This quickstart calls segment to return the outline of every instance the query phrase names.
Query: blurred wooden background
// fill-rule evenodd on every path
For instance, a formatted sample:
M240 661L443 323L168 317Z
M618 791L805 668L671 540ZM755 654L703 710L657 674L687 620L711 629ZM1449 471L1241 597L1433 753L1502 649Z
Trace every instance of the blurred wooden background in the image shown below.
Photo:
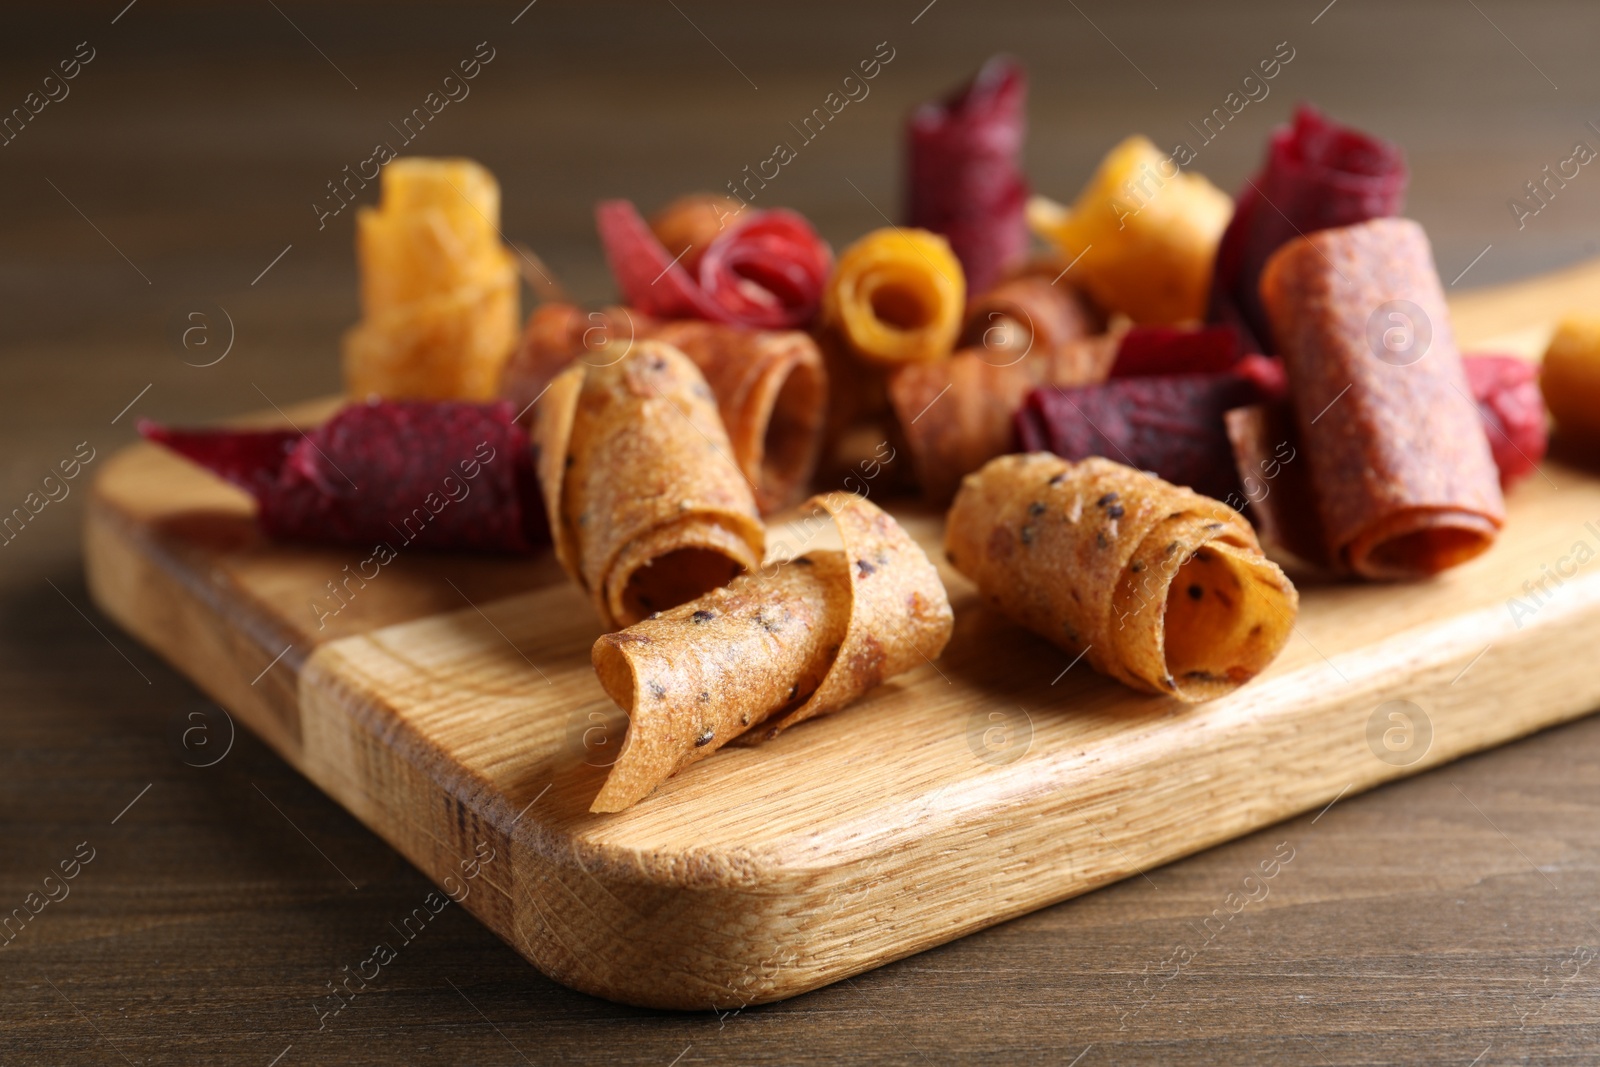
M1418 2L976 4L970 0L757 5L698 0L579 4L564 0L424 7L271 0L237 6L116 0L7 11L0 37L0 112L21 106L63 59L94 56L0 152L0 510L10 510L83 441L102 458L132 438L136 417L205 420L334 391L338 333L356 317L351 209L319 226L314 204L431 92L484 41L495 58L414 140L410 151L475 156L502 180L505 233L530 245L585 300L610 295L588 211L597 196L628 195L649 209L682 190L719 189L759 161L885 40L895 58L758 200L803 210L836 245L899 214L899 126L910 105L952 87L995 50L1019 54L1033 71L1028 169L1039 192L1069 198L1107 147L1134 130L1169 146L1286 41L1295 56L1194 165L1231 192L1258 161L1265 133L1301 98L1406 145L1413 171L1409 213L1428 226L1446 282L1471 265L1459 287L1509 280L1600 252L1600 174L1587 165L1520 229L1506 202L1585 142L1600 149L1600 10L1586 3ZM246 735L213 767L227 729L204 698L89 607L78 568L79 484L0 549L0 908L7 915L85 840L95 859L0 952L0 1059L7 1063L817 1063L1580 1063L1600 1060L1600 721L1582 722L1372 794L791 1002L720 1018L621 1009L557 987L453 907L322 1031L314 1006L431 888L405 862ZM1201 922L1281 840L1296 850L1268 894L1177 972L1172 954L1205 941ZM215 366L174 340L193 309L226 309L235 343ZM182 731L203 722L218 748L184 747ZM212 310L213 349L220 354L228 327Z

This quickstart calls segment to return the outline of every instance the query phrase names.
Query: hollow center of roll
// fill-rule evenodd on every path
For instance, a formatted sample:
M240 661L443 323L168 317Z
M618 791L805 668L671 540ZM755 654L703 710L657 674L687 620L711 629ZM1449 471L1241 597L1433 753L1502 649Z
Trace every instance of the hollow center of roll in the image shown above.
M899 279L883 280L871 290L870 305L876 318L890 327L904 331L919 330L929 325L935 315L932 303L918 287Z
M1374 545L1367 556L1368 570L1375 574L1404 576L1434 574L1470 560L1490 547L1494 537L1478 529L1447 526L1433 526L1398 535Z
M1164 616L1164 648L1168 673L1180 686L1202 693L1209 687L1230 690L1263 670L1276 655L1277 643L1271 637L1276 628L1266 616L1261 596L1253 587L1249 564L1237 556L1203 546L1180 566L1169 588Z
M796 364L786 375L774 401L763 437L762 459L763 485L775 491L784 492L806 479L820 439L816 429L825 400L823 382L815 367L808 364Z
M623 612L619 620L623 626L629 626L658 611L663 611L698 598L708 592L725 585L744 570L741 563L715 549L703 547L687 547L668 552L656 558L649 564L638 568L629 575L621 597Z

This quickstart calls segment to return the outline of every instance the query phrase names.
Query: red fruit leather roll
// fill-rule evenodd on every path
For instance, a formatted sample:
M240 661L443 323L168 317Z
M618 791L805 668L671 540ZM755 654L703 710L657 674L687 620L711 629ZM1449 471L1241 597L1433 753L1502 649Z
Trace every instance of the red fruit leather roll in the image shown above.
M921 104L908 121L908 158L907 189L909 225L945 235L961 263L971 292L981 292L998 280L1006 268L1022 258L1027 248L1025 205L1028 190L1018 162L1025 134L1026 74L1020 63L1009 57L999 55L986 62L972 81L945 100Z
M1239 496L1240 483L1224 417L1229 410L1270 400L1278 387L1275 369L1265 357L1251 356L1242 361L1237 370L1216 374L1186 374L1114 379L1103 383L1073 388L1037 388L1029 394L1015 417L1016 429L1024 452L1048 451L1075 462L1096 455L1155 474L1166 481L1217 499Z
M1347 226L1375 218L1397 216L1402 213L1409 174L1399 146L1333 122L1308 104L1297 106L1292 125L1278 127L1270 138L1267 156L1260 170L1239 192L1234 215L1219 244L1208 308L1208 321L1236 324L1245 330L1247 347L1270 354L1277 350L1257 283L1267 258L1288 240L1324 229Z
M665 249L630 201L612 199L596 205L596 223L609 265L628 305L659 318L691 318L763 329L790 329L807 325L815 316L832 264L830 250L803 217L789 210L753 211L747 220L720 233L703 251L693 275L676 260L678 253Z
M1471 393L1478 406L1494 461L1499 471L1502 490L1534 473L1548 450L1549 433L1543 398L1538 383L1538 365L1510 355L1466 354L1462 360Z
M377 402L347 406L309 434L283 430L177 429L142 420L138 432L248 492L256 500L261 530L274 540L320 544L410 546L428 549L525 553L549 541L544 511L526 433L516 424L510 403L418 402Z
M1471 559L1491 546L1505 517L1498 475L1455 344L1443 294L1425 232L1412 220L1385 218L1297 238L1270 257L1261 280L1263 302L1282 348L1296 420L1329 559L1336 570L1385 579L1428 576Z

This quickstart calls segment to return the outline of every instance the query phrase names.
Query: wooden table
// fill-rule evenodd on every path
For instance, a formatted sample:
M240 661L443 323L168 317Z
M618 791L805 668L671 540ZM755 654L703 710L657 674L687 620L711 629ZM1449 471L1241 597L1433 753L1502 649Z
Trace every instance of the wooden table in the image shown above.
M1196 162L1230 190L1256 161L1264 133L1300 97L1404 142L1414 167L1411 213L1430 228L1445 281L1497 282L1597 253L1600 179L1583 170L1520 228L1505 202L1583 141L1598 147L1593 8L1505 3L1143 5L814 4L792 13L705 1L611 6L507 3L444 10L288 3L233 9L117 3L8 15L0 106L18 106L62 60L94 55L0 154L3 383L0 399L0 506L16 505L84 441L99 461L131 438L136 417L205 420L333 391L337 334L356 317L350 209L319 222L314 204L464 58L493 49L467 96L429 119L412 148L478 157L502 178L507 235L530 243L577 296L598 301L609 290L586 210L596 195L629 195L650 206L681 190L719 187L758 162L882 40L895 50L865 99L848 106L762 194L806 212L836 244L898 212L898 124L908 105L943 89L996 49L1016 51L1034 70L1030 171L1039 190L1068 198L1104 149L1132 129L1168 143L1186 133L1285 40L1295 57ZM0 1061L7 1063L837 1063L1421 1063L1592 1062L1600 1057L1600 720L1584 721L1378 791L802 998L719 1018L622 1009L553 985L459 909L446 908L352 1005L320 1030L315 1006L432 888L417 872L247 734L239 733L186 682L92 611L82 585L77 537L82 481L0 549L0 912L23 906L64 860L78 874L0 952ZM1263 898L1215 937L1201 921L1284 841L1295 853ZM213 349L183 348L176 335L200 323Z

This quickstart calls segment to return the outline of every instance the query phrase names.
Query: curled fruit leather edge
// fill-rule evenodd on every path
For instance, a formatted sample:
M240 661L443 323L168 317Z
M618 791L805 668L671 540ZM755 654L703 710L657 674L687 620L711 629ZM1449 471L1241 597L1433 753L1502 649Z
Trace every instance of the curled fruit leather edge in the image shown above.
M1239 359L1228 372L1204 374L1177 374L1114 378L1102 383L1075 387L1039 387L1029 393L1015 416L1016 433L1024 451L1047 451L1073 461L1100 456L1150 472L1174 484L1216 499L1243 502L1233 447L1228 436L1224 415L1230 410L1283 396L1284 382L1278 361L1254 355Z
M641 341L615 362L598 366L576 363L557 377L541 400L538 422L539 470L557 558L572 579L588 593L605 627L614 630L697 597L760 565L766 538L749 485L731 455L729 440L703 376L685 355L661 341Z
M1402 214L1409 175L1402 150L1393 143L1332 121L1311 105L1298 104L1291 124L1278 127L1270 136L1266 158L1255 176L1239 191L1234 214L1221 239L1215 263L1207 317L1210 322L1232 324L1242 329L1248 349L1272 354L1278 350L1257 285L1266 260L1283 244L1299 235Z
M660 320L620 306L586 312L572 304L544 303L531 314L522 340L501 379L501 394L532 416L535 403L558 374L578 360L598 366L621 358L635 342L659 340L675 347L697 365L715 397L737 463L754 488L758 508L765 514L796 503L810 480L822 448L828 405L828 376L818 343L805 332L756 330L690 319Z
M1291 634L1298 607L1298 592L1280 569L1263 555L1252 528L1239 513L1219 502L1114 461L1095 456L1075 463L1044 452L999 457L965 479L946 520L946 554L952 564L975 583L982 598L1008 617L1132 688L1192 702L1224 696L1257 675L1278 655Z
M1029 189L1019 163L1025 134L1027 82L1025 68L1011 56L997 55L985 63L971 82L943 100L922 104L913 111L907 123L907 224L942 234L951 242L973 292L985 289L1025 255L1029 241L1024 212Z
M747 573L700 598L598 639L591 654L602 688L629 716L622 748L590 810L610 813L628 808L679 771L732 741L766 741L799 722L838 710L892 677L939 657L950 637L954 618L935 565L894 519L859 495L836 492L811 498L806 507L818 523L830 517L841 535L843 550L818 550Z
M307 434L294 430L176 429L142 419L137 428L142 436L165 447L249 493L256 502L259 528L273 540L314 544L408 547L479 552L528 553L548 542L548 531L528 439L508 402L384 401L348 405Z
M746 219L720 233L704 250L693 275L665 249L630 200L599 201L595 209L596 224L608 262L626 303L647 314L663 318L691 318L763 329L793 329L805 326L815 317L832 265L831 251L802 216L786 209L754 211Z
M1453 338L1447 306L1426 235L1414 220L1382 218L1343 228L1319 231L1284 245L1269 259L1261 280L1263 301L1281 344L1298 434L1313 489L1327 554L1336 571L1376 579L1421 578L1468 561L1490 548L1505 520L1500 477Z

